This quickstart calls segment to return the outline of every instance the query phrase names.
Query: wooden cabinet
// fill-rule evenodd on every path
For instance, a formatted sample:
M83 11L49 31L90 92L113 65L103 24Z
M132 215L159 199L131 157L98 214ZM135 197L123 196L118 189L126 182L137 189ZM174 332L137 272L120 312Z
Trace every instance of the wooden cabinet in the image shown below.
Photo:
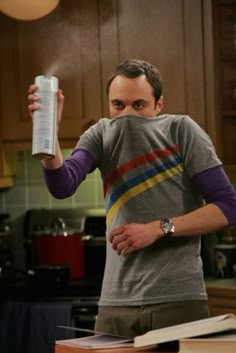
M219 147L222 159L225 165L225 167L234 181L236 180L236 155L235 151L236 141L236 0L218 0L214 2L214 27L215 31L214 36L216 68L217 84L217 103L219 135Z
M1 135L2 131L1 128L1 124L0 126L0 188L6 188L11 187L13 186L15 181L16 167L17 157L16 153L12 152L5 152L4 149L4 144L3 146ZM0 110L1 112L1 107Z
M100 27L101 49L101 64L103 79L103 107L107 113L107 98L105 92L105 82L111 71L117 63L128 58L136 58L146 60L158 67L163 78L164 112L170 113L189 114L205 128L207 127L206 121L205 100L204 56L202 2L197 0L189 0L185 1L177 0L130 0L108 1L100 1ZM116 16L109 22L104 20L108 13L115 12Z
M209 305L210 313L213 316L222 315L228 313L232 313L236 315L236 282L235 283L234 280L228 282L232 282L230 286L220 286L222 285L216 286L218 285L212 286L207 286L208 300Z
M56 10L44 18L34 21L18 21L10 18L0 13L0 28L1 36L0 40L1 60L0 102L2 107L3 137L4 144L7 149L11 149L15 145L17 149L24 149L31 144L32 126L27 107L27 89L37 75L55 75L59 77L60 83L66 97L63 120L60 127L60 137L66 146L74 144L82 132L88 125L90 121L98 118L101 114L101 83L99 59L99 53L97 1L75 0L62 0Z
M93 122L108 113L106 90L106 81L117 64L126 58L137 58L149 61L158 67L163 78L164 112L182 114L188 114L207 130L215 143L216 133L213 86L214 75L212 65L213 55L211 51L212 41L212 0L188 0L107 0L61 0L59 5L50 15L35 21L17 21L0 13L0 76L0 97L4 149L15 150L31 148L32 125L27 109L27 89L37 74L52 74L58 76L66 98L63 118L60 128L60 140L63 147L73 147L81 133Z
M17 157L16 153L12 152L5 152L4 147L4 145L2 139L2 127L0 123L0 189L4 188L8 188L13 186L15 181L16 167ZM2 116L2 108L0 105L0 116Z
M0 146L0 188L6 188L11 187L14 185L16 170L16 154L11 152L7 153L2 151Z

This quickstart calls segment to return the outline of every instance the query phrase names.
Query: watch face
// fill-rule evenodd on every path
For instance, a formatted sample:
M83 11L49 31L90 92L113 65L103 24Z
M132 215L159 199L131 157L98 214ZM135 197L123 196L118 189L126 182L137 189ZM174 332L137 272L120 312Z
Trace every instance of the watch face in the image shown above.
M174 233L174 226L172 222L170 221L172 220L165 219L161 221L161 223L162 229L165 235L170 235Z
M172 227L173 227L172 223L171 223L168 221L166 221L164 225L164 226L166 230L166 232L169 232L167 233L172 232Z

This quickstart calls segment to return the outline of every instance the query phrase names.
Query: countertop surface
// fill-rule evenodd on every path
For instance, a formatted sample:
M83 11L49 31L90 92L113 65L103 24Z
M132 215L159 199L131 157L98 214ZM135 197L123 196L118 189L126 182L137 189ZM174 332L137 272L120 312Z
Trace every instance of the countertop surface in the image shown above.
M236 289L236 279L232 278L223 279L211 278L207 278L205 279L205 283L208 289L209 288L214 288L212 287L219 288L225 288Z
M24 300L42 298L65 300L68 298L69 300L74 297L93 296L100 296L101 286L102 280L102 276L96 275L98 276L89 276L81 279L70 281L64 284L59 284L46 282L42 281L38 281L34 279L20 278L4 281L0 281L0 298L6 299L20 299Z
M0 279L0 298L15 299L24 299L51 298L65 299L67 298L82 296L100 296L102 277L100 274L95 276L88 276L78 280L70 281L64 284L59 284L37 281L33 279L21 278L17 278L5 281ZM227 279L205 278L206 287L210 290L219 288L219 292L225 289L236 290L236 280L233 278Z

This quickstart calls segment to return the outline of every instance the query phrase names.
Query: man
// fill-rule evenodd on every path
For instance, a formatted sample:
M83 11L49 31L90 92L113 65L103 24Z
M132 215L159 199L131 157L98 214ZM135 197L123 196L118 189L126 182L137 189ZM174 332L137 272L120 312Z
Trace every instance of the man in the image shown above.
M157 69L149 63L139 60L128 60L118 65L108 83L107 88L109 102L110 118L101 119L81 136L70 158L64 161L57 141L56 158L42 161L45 180L50 191L56 198L62 198L72 195L86 175L96 168L100 169L104 187L105 203L107 215L107 256L98 316L95 330L129 336L134 336L154 329L208 317L207 297L203 279L202 264L200 256L200 240L202 235L236 223L236 197L234 189L226 176L209 137L190 117L178 115L160 115L163 105L161 77ZM39 107L36 86L30 86L29 107L30 113ZM58 91L58 126L61 118L64 97L61 91Z

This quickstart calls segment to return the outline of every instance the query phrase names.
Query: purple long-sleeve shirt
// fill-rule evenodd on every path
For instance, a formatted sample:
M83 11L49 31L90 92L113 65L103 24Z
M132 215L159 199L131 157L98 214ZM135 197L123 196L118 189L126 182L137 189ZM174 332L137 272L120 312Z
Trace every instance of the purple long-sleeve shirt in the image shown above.
M96 168L96 161L92 155L87 151L79 148L73 151L72 156L66 159L61 167L54 170L43 168L44 178L50 192L55 198L62 199L71 196L77 189L81 182L85 179L86 175ZM236 225L236 193L225 172L222 166L217 166L199 173L193 176L192 180L197 189L207 203L213 203L218 206L227 219L230 226L231 225Z

